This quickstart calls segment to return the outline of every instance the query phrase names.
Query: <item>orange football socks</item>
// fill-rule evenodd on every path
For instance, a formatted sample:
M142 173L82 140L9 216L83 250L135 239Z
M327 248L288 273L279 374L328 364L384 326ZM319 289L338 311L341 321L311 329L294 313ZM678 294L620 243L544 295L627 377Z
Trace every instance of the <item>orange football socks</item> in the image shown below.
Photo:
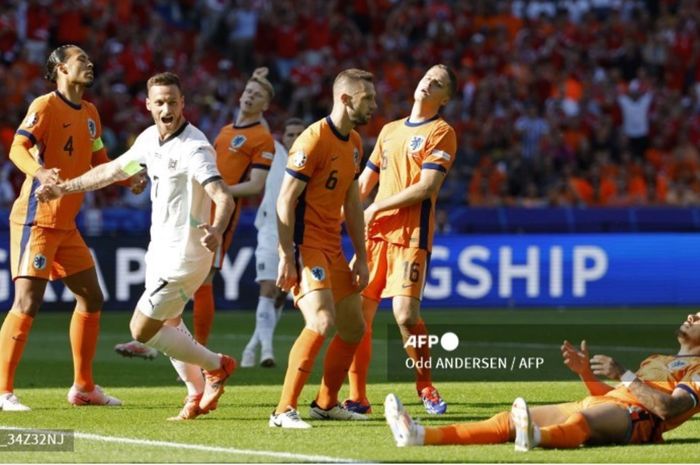
M0 330L0 393L9 392L13 392L15 372L21 358L33 321L33 317L21 313L15 310L10 310L7 314Z
M504 443L508 441L510 436L510 412L502 412L488 419L480 422L458 424L441 427L425 427L425 433L424 444L429 445L470 444L489 444Z
M282 413L286 411L288 407L297 408L298 398L312 370L316 358L323 344L325 338L318 333L309 329L304 328L291 349L289 355L288 367L285 376L281 397L275 413Z
M322 382L316 400L317 405L323 409L329 409L338 404L338 393L348 373L348 369L352 363L354 355L359 343L349 343L342 340L337 333L329 344L324 361L324 368Z
M213 286L210 282L201 285L194 295L193 317L194 335L196 341L205 346L207 345L209 335L213 324L215 309L215 301L213 291Z
M92 312L91 313L75 310L72 316L70 326L70 337L74 368L74 384L82 391L89 392L93 390L95 385L93 379L92 364L96 351L100 322L100 311Z

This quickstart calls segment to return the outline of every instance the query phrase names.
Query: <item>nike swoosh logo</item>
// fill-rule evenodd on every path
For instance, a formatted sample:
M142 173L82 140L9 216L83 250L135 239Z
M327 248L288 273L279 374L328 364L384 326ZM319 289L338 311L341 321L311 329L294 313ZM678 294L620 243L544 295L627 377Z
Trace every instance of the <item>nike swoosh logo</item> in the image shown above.
M64 123L62 124L63 128L67 128L67 127L71 126L72 123Z
M282 421L275 418L273 418L273 424L277 427L282 427Z
M316 409L316 414L322 417L322 418L329 419L331 418L327 413L317 410Z
M336 156L335 157L331 157L331 161L334 161L340 157Z

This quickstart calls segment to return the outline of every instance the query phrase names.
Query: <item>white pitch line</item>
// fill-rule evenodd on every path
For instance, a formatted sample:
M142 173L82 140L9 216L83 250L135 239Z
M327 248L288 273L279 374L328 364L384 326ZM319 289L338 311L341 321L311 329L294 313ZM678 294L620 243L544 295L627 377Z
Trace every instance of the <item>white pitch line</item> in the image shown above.
M317 462L342 463L359 463L356 460L319 455L297 454L298 453L257 450L231 448L163 441L130 438L100 435L88 433L75 432L74 437L78 439L154 447L165 447L170 448L222 453L226 454L271 457L279 459L287 459L300 461ZM0 426L0 430L20 430L25 431L29 430L50 431L45 429L20 428L5 426Z

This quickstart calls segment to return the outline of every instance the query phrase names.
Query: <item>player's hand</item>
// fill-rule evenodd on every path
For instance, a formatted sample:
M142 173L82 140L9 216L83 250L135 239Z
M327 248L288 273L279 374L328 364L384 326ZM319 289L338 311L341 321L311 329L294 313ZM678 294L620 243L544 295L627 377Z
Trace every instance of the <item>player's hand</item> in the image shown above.
M284 292L288 292L298 283L298 278L296 264L292 255L281 254L278 269L278 275L276 283L277 287L281 289Z
M571 371L577 374L590 373L591 371L591 367L589 361L589 352L587 347L587 343L585 340L581 341L580 349L578 349L572 345L569 341L565 340L561 347L561 351L564 363Z
M35 191L35 195L36 199L40 202L48 202L59 198L64 194L59 184L46 184L41 186Z
M197 226L197 227L205 232L204 236L200 239L200 243L206 248L212 252L214 252L221 243L222 239L222 235L217 229L212 226L208 224L201 224Z
M351 263L351 267L353 275L354 281L354 285L361 291L367 286L369 278L369 273L368 266L366 260L358 260L356 255Z
M148 183L148 178L144 170L141 172L136 174L130 178L130 189L133 194L137 195L142 193L146 187Z
M620 380L623 374L627 371L626 368L609 356L596 354L590 360L590 365L594 374L598 376L604 376L613 380Z
M364 211L364 220L367 230L369 230L370 225L374 219L377 213L378 213L376 205L372 202Z
M42 185L53 185L58 184L61 180L59 175L60 169L56 168L40 168L35 172L34 177L38 179Z

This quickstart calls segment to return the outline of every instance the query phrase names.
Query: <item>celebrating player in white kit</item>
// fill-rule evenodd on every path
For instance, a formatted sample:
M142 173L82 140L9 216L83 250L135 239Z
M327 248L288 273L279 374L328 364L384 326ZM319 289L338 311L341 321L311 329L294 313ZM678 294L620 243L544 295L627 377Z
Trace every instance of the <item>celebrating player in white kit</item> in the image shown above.
M185 405L176 419L191 419L215 409L224 389L223 384L236 368L234 358L212 352L195 341L181 319L183 308L209 273L214 251L219 244L234 207L234 202L216 167L213 148L201 131L186 121L183 115L184 101L179 76L166 72L152 76L147 82L148 96L146 103L155 123L140 134L128 151L113 161L96 167L78 177L58 184L41 186L36 195L40 201L48 201L66 194L94 190L131 176L145 167L153 184L151 189L152 211L151 239L146 256L146 286L133 314L130 325L132 336L139 341L168 355L180 377L185 381L188 391ZM212 199L216 205L216 214L212 223L208 225Z

